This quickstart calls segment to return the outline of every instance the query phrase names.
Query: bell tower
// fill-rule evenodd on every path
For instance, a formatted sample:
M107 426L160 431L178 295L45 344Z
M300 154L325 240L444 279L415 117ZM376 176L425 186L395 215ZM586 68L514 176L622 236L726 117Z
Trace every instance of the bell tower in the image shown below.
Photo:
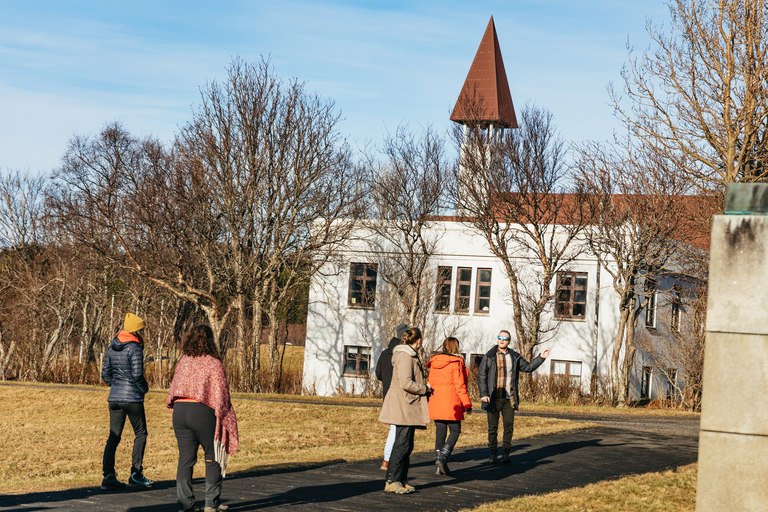
M467 134L468 129L485 131L485 140L493 143L503 140L506 130L518 127L516 116L493 18L491 17L449 120L463 125L463 138L461 146L461 163L466 162L467 151L480 151L468 141ZM466 189L472 177L472 171L460 163L457 216L467 216L467 209L461 206L467 198Z

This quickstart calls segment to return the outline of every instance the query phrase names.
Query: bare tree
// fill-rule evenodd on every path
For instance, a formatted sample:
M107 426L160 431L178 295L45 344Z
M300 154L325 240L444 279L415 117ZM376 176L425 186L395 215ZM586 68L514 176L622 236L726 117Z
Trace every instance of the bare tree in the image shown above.
M44 192L46 179L43 175L35 176L28 172L6 170L0 172L0 247L25 247L42 242L42 225Z
M690 178L693 190L709 195L723 196L725 183L739 181L764 181L768 175L768 138L768 11L765 0L674 0L669 3L671 21L670 28L648 24L647 30L654 44L639 56L629 47L630 62L623 71L624 92L630 101L628 105L623 103L620 93L611 88L611 95L618 116L643 143L661 150L670 161L669 167L676 167Z
M430 265L440 242L441 234L435 221L445 203L451 172L450 165L445 159L443 139L427 128L420 134L409 133L406 128L400 127L394 136L387 137L382 148L383 161L368 154L365 170L368 181L371 219L364 224L372 236L366 237L371 256L377 264L378 276L391 287L402 307L402 318L410 325L423 325L433 300L436 277Z
M502 134L486 123L479 122L456 134L463 147L457 175L457 208L464 216L464 222L484 237L494 255L502 261L509 284L509 299L513 307L513 318L517 347L526 359L532 359L535 347L549 338L558 326L552 305L555 295L554 280L559 272L566 270L583 249L577 239L584 226L585 211L579 195L566 193L568 169L564 161L566 150L564 143L557 135L550 113L529 104L522 112L520 128ZM524 379L521 388L526 393L529 380Z
M225 83L212 82L202 89L202 104L194 113L192 122L181 131L177 147L184 162L209 188L212 208L222 229L221 243L226 246L228 264L231 268L231 291L238 314L236 333L237 354L242 366L249 360L245 339L246 297L251 296L252 322L251 373L259 374L263 317L268 326L270 389L276 389L279 373L278 330L286 309L285 305L332 254L334 247L344 240L352 226L349 222L333 222L339 218L355 218L358 198L349 149L336 130L339 116L333 103L307 93L302 83L295 80L286 83L274 75L268 59L251 65L235 58L229 68Z
M618 149L612 146L606 148L598 144L589 144L581 148L577 164L579 169L578 180L587 194L583 198L592 212L592 222L586 226L584 237L600 265L612 278L612 287L618 295L619 320L611 358L611 380L613 397L620 405L625 403L635 355L635 334L639 315L647 303L648 294L643 293L642 288L659 274L681 271L679 263L674 257L683 253L700 236L698 231L684 211L698 204L699 198L682 195L689 183L678 169L667 167L668 161L662 152L634 151L630 145Z

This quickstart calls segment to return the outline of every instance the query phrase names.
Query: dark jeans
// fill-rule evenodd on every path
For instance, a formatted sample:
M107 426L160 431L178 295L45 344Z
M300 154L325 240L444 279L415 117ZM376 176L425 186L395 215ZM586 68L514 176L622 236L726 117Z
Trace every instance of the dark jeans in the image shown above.
M115 467L115 454L120 441L125 422L127 416L132 426L135 437L133 447L131 472L142 473L143 465L142 466L148 431L147 433L144 402L121 403L109 402L110 422L110 433L103 453L103 475L116 474Z
M172 422L179 450L179 457L176 477L178 505L183 510L190 510L194 508L195 498L192 488L193 468L197 460L198 447L202 446L204 453L206 466L205 479L206 483L205 506L212 508L218 507L222 486L221 466L215 460L214 440L216 420L214 410L206 405L193 402L175 402L173 408L173 417Z
M415 426L404 426L396 425L396 431L395 440L386 475L386 480L394 482L405 482L407 479L410 460L410 455L413 449L414 443Z
M497 447L497 440L499 417L503 419L503 448L508 451L511 447L511 443L513 435L514 423L514 407L509 399L499 398L495 400L495 411L487 413L488 429L488 448L494 451Z
M436 433L435 450L440 450L445 447L452 451L461 433L461 421L457 420L453 421L435 420ZM450 432L446 440L446 435L449 430Z

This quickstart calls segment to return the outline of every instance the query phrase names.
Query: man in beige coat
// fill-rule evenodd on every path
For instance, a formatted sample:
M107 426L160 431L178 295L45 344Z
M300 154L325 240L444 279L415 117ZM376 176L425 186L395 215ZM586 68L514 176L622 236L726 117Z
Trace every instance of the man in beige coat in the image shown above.
M396 436L389 465L387 469L385 491L400 494L414 492L415 488L407 483L407 477L416 428L424 429L429 422L429 414L427 400L430 389L425 381L422 366L417 354L422 342L422 334L418 328L410 328L403 335L403 344L396 346L393 350L392 360L393 368L391 385L385 398L379 418L380 422L396 426Z

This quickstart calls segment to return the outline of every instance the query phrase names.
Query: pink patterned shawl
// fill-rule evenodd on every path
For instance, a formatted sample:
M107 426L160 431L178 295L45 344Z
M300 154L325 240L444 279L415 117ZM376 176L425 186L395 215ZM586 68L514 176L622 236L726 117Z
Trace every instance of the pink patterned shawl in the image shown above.
M166 406L172 410L176 398L188 398L193 399L210 407L215 410L216 422L214 440L216 461L220 464L223 477L226 473L226 467L230 456L235 452L239 445L237 418L230 400L229 388L225 372L221 361L209 355L197 357L183 356L177 365L174 377L170 387Z

